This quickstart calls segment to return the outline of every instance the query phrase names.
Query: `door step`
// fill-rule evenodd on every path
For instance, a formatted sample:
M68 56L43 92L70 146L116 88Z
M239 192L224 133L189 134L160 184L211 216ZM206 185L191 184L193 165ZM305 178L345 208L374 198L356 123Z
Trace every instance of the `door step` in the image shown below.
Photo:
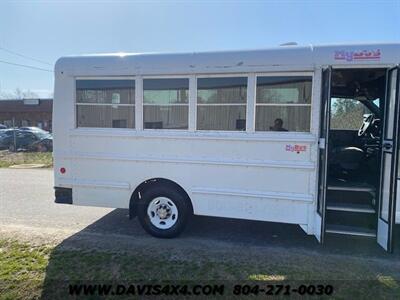
M367 213L374 214L375 210L371 205L365 204L346 203L340 202L331 202L327 203L327 210L337 211L354 212Z
M333 225L327 224L326 229L326 233L338 234L347 235L357 236L372 237L376 237L376 231L374 230L358 227L351 226L337 225Z
M337 191L343 191L360 192L375 193L376 190L374 186L370 184L363 182L346 181L337 179L329 179L328 182L327 188L328 190Z
M343 185L331 184L333 185L328 185L328 190L340 191L344 191L361 192L375 193L375 187L367 185Z
M326 198L327 204L328 206L331 202L338 203L339 203L345 206L350 203L351 204L355 204L368 205L372 207L375 207L375 193L365 192L357 192L333 190L327 190Z

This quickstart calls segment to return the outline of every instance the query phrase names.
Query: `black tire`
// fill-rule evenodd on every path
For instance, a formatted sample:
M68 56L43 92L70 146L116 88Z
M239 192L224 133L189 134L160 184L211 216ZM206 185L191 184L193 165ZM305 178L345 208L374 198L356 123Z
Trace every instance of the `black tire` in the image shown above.
M141 199L138 200L137 211L137 215L143 229L151 235L160 238L173 238L182 233L185 228L189 218L192 213L188 197L178 189L172 185L164 184L157 184L148 188L141 193ZM156 227L150 220L150 218L147 212L149 206L152 201L159 197L169 198L176 207L178 211L177 217L174 225L167 229L161 229Z

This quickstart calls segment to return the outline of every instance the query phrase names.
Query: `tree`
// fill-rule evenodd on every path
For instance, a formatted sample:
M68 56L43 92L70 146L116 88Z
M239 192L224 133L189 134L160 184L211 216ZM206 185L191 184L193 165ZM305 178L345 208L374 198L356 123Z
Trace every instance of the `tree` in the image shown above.
M25 90L24 90L20 88L16 88L14 92L8 93L6 93L4 92L0 94L0 99L18 99L18 100L30 98L38 98L38 95L34 92L30 91L29 89Z
M359 128L363 120L363 114L370 112L368 110L360 101L351 99L342 99L336 98L332 100L331 125L331 129L351 129L355 130Z

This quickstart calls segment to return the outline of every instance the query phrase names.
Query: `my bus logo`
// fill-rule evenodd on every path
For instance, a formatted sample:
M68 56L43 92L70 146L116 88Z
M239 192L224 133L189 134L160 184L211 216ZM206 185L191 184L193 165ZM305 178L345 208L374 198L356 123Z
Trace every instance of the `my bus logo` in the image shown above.
M291 144L287 144L286 147L286 151L291 152L298 152L296 153L305 152L307 150L307 146L305 145L300 145L296 144L292 145Z
M380 49L376 49L378 50L373 51L375 50L368 51L370 50L352 51L347 51L343 50L339 51L335 51L334 58L336 60L354 61L373 60L380 60L381 56L381 52Z

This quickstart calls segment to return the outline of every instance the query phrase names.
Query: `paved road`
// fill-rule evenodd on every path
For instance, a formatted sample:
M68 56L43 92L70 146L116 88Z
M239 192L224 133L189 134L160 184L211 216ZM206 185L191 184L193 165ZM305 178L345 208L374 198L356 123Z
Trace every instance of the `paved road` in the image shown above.
M55 232L60 235L61 240L70 236L86 236L91 235L110 240L116 236L132 241L158 244L163 243L174 245L177 240L167 242L149 237L142 229L136 220L128 220L128 210L76 206L55 204L53 193L53 175L52 170L44 169L0 169L0 226L3 233L11 231L29 234L42 233ZM328 237L325 246L320 246L313 236L307 236L297 225L291 225L261 222L203 217L194 217L188 228L178 240L180 244L214 245L218 244L224 247L255 247L259 249L269 249L273 247L290 249L290 248L329 254L348 254L392 259L400 257L400 253L393 256L388 256L378 247L373 239L363 238Z
M35 227L68 228L78 230L83 228L109 213L113 209L81 207L66 205L58 205L54 203L53 176L52 170L48 169L0 169L0 185L1 189L0 194L0 224L6 224L23 225Z

